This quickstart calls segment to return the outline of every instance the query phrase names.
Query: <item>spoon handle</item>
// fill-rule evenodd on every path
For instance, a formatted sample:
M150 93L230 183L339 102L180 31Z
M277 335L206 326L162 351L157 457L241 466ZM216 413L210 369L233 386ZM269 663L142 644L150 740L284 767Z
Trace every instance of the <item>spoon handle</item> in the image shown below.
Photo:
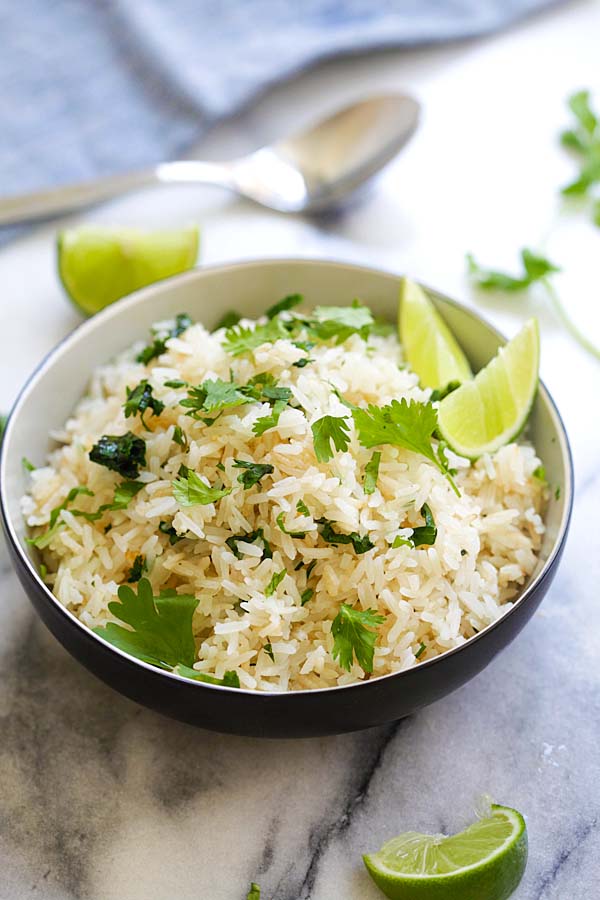
M160 164L153 168L134 172L108 176L42 191L0 198L0 226L46 218L85 208L125 193L156 183L206 183L232 188L233 184L228 164L184 160Z

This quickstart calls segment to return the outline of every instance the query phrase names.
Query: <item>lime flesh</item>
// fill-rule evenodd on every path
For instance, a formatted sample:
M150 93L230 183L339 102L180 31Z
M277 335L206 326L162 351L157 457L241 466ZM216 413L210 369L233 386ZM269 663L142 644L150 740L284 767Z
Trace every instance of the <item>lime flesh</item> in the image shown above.
M493 804L490 816L477 822L459 834L449 837L408 832L386 843L378 853L364 856L365 865L376 884L390 900L507 900L521 881L527 861L527 832L523 817L514 809Z
M438 412L438 425L443 438L455 452L462 456L474 459L485 453L492 453L515 438L522 429L529 415L538 385L539 357L539 331L537 321L531 318L513 339L499 350L497 356L469 382L464 384L441 401Z
M408 364L418 376L422 386L434 389L446 387L450 382L464 382L472 379L472 373L468 362L462 350L440 315L421 287L408 279L404 278L401 283L398 321L400 337Z
M57 250L59 276L67 294L79 309L87 315L92 315L118 299L142 287L192 268L197 260L200 233L195 225L186 228L152 231L128 228L86 227L65 230L58 235Z

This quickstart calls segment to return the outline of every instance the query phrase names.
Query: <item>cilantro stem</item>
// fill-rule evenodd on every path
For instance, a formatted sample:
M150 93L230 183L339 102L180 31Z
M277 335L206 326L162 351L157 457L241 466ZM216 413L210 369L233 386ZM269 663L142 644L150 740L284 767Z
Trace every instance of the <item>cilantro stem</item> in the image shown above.
M552 304L555 313L559 319L577 343L600 362L600 348L587 338L587 336L581 331L568 314L554 286L549 279L543 278L542 282L546 290Z

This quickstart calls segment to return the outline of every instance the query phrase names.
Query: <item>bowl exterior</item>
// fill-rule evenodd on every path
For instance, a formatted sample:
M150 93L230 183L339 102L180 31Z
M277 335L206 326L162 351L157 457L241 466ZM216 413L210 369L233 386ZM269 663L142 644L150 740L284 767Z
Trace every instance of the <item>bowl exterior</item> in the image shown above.
M27 416L32 401L47 406L53 426L61 422L64 410L56 409L55 396L36 399L32 391L47 380L61 384L61 366L68 368L74 357L84 358L97 332L101 343L117 333L125 346L133 340L127 332L137 326L138 332L151 322L182 311L194 293L220 285L223 291L214 301L205 300L206 325L212 327L224 311L222 297L243 296L243 285L254 284L252 291L261 295L263 307L243 310L249 316L293 289L308 294L310 301L338 303L357 294L380 315L390 312L391 292L397 290L397 276L343 264L295 260L235 265L183 275L137 293L81 326L83 342L68 338L51 354L23 390L7 426L8 450L4 446L1 460L0 509L8 543L18 576L41 619L64 647L90 671L127 697L174 718L215 731L262 737L305 737L341 733L375 726L402 718L457 689L484 668L520 631L536 610L553 578L564 547L572 503L572 466L568 443L560 418L542 385L534 413L535 443L543 445L555 474L562 479L562 494L549 511L548 545L536 573L515 605L500 619L460 647L403 672L344 687L303 692L269 693L232 689L189 681L130 658L91 632L53 596L41 580L24 541L17 500L24 487L13 483L21 457L19 438L41 441L40 433L32 435ZM436 305L460 339L475 368L484 364L493 354L502 338L474 314L436 294ZM111 354L95 346L90 370ZM73 404L70 397L59 399L69 411Z

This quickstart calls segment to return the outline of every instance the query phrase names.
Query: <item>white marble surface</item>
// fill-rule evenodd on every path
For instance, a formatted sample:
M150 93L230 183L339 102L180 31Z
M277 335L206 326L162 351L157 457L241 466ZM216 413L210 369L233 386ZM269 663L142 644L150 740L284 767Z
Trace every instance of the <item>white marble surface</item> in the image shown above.
M464 252L469 249L490 264L511 265L521 244L542 245L566 270L557 283L579 325L600 341L600 294L597 271L600 235L580 212L561 212L555 189L571 174L571 164L556 144L556 132L565 123L564 96L581 85L595 89L600 106L600 2L570 3L496 37L473 43L335 62L271 93L252 113L210 135L204 150L215 155L254 144L320 109L375 88L409 88L423 100L425 111L419 135L363 202L340 216L317 223L280 217L202 189L146 192L103 208L89 218L113 222L173 224L195 218L204 224L203 262L286 254L344 258L407 272L479 308L508 334L532 311L540 317L543 334L542 373L562 411L573 443L577 481L575 515L563 564L542 609L518 639L483 674L454 695L403 722L361 734L312 741L268 742L214 735L163 719L118 696L80 668L36 620L4 554L1 567L0 651L0 900L143 900L242 900L252 878L262 884L264 900L376 900L378 893L362 870L360 855L403 829L445 830L463 825L483 792L524 811L530 828L530 862L516 900L580 900L598 895L600 876L600 632L598 526L600 483L598 478L600 365L577 348L557 324L544 299L491 301L473 297L464 280ZM2 340L0 407L6 408L33 365L78 319L63 297L54 272L53 225L37 229L0 252Z

